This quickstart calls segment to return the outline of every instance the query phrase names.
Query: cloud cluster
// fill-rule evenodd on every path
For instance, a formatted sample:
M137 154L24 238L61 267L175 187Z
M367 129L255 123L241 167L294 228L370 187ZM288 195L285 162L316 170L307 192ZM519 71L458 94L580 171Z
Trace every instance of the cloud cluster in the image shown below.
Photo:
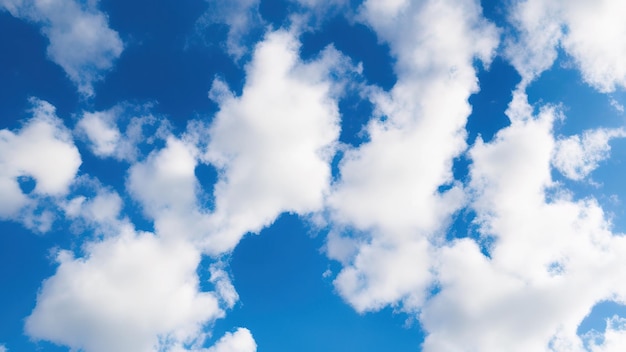
M524 47L532 57L511 57L523 77L507 112L512 125L500 131L493 142L485 143L479 138L467 155L472 162L469 185L463 189L451 179L452 159L464 151L464 125L469 112L467 98L476 88L472 57L488 59L497 44L497 34L483 19L473 2L464 3L468 8L456 14L443 3L366 2L361 14L390 45L397 58L398 83L389 94L376 92L373 99L381 119L373 119L367 127L370 141L347 152L340 166L341 177L328 199L335 231L328 237L327 254L345 265L334 282L340 294L358 311L377 310L388 305L421 312L419 318L428 335L423 347L425 351L458 350L583 351L585 342L577 335L577 327L594 305L604 300L623 302L624 288L616 278L624 274L624 262L619 259L625 245L623 238L612 233L610 223L594 198L576 200L551 179L552 167L576 181L586 177L610 154L609 140L623 136L622 130L597 129L557 140L552 131L554 121L564 116L556 107L544 107L537 116L526 100L524 87L552 64L560 38L560 25L554 25L555 36L541 19L553 20L548 2L526 7L528 26L540 28ZM478 237L444 241L441 236L451 215L465 203L477 214ZM615 332L609 328L603 348L609 348ZM411 30L402 27L404 15L411 21ZM605 91L595 80L587 78L588 82ZM533 55L533 44L541 55ZM445 184L448 191L438 191Z
M114 62L121 54L123 50L123 44L117 32L109 28L107 16L97 9L97 1L77 1L71 0L49 1L21 0L1 0L0 5L14 16L33 22L41 26L43 34L50 40L47 52L50 59L62 67L68 76L78 87L79 92L87 96L93 95L93 83L101 79L103 73L111 68Z
M336 72L351 70L350 63L331 47L314 60L303 64L298 57L298 44L293 33L286 31L270 32L255 50L242 96L235 98L219 80L215 82L210 95L219 103L220 110L211 124L191 123L188 131L180 136L164 133L164 146L135 161L119 150L125 139L116 123L115 110L83 114L74 130L89 141L90 150L98 157L113 157L131 162L126 183L127 191L141 206L146 217L154 222L154 233L137 232L129 221L119 213L124 208L119 194L95 185L95 197L76 195L63 202L61 207L68 218L83 223L106 235L103 239L87 242L79 256L66 251L59 252L57 273L44 282L35 308L27 321L26 330L30 336L89 351L132 351L201 349L206 336L205 328L237 302L238 295L219 261L210 266L210 280L216 291L200 291L196 269L203 254L219 256L230 251L246 233L259 231L283 212L311 213L320 209L330 183L330 162L339 132L336 83L328 78ZM204 192L194 172L199 162L212 163L220 172L214 191L215 206L206 209L199 200ZM248 330L240 329L224 336L210 351L254 351L257 347Z
M364 3L361 16L388 43L397 60L398 82L389 93L373 88L370 98L375 105L375 115L365 129L370 140L359 147L347 150L339 166L341 176L328 199L332 222L337 231L347 233L330 236L326 248L332 258L340 260L344 265L335 282L340 294L359 311L375 310L387 305L401 305L408 310L419 309L433 280L431 266L431 241L442 234L452 214L463 205L464 197L461 187L452 178L452 161L466 149L464 126L471 111L467 98L478 89L474 61L481 58L488 65L498 41L496 28L482 18L478 4L473 1L388 2L371 0ZM449 186L446 192L437 191L443 185Z
M234 97L221 81L215 81L210 94L221 106L209 130L209 144L203 158L217 167L220 177L214 188L215 208L212 218L217 232L208 239L218 244L224 242L219 250L231 250L244 233L258 231L271 224L278 215L284 212L305 214L320 210L323 205L324 195L328 192L331 175L330 163L339 134L338 96L331 76L350 69L350 63L334 49L328 47L317 59L303 64L298 57L299 44L291 32L282 30L268 33L264 41L257 45L252 63L247 67L247 80L241 97Z
M613 235L602 210L593 198L575 200L567 193L552 192L558 185L553 182L550 174L553 151L557 144L553 135L552 127L559 114L555 107L544 107L537 116L529 116L500 131L491 143L477 142L470 152L472 161L470 186L475 195L472 205L477 214L480 236L491 238L491 245L481 249L478 243L470 239L457 240L442 248L438 270L440 292L426 304L419 318L429 334L424 344L424 351L459 350L497 351L504 349L515 351L584 351L583 342L577 334L577 327L594 305L604 300L624 301L625 287L621 283L626 263L620 257L626 246L625 237ZM520 112L509 111L519 116Z
M513 2L509 18L517 33L508 37L504 53L522 77L506 112L511 124L499 131L490 143L479 138L468 147L466 124L472 109L467 99L479 89L476 64L489 65L499 44L499 30L484 18L477 0L366 0L355 19L371 27L391 49L398 81L389 92L375 86L358 87L375 109L364 129L368 140L356 147L339 145L341 122L339 107L346 81L360 75L358 66L330 45L306 63L299 57L298 29L269 30L252 52L242 93L237 97L223 80L215 79L208 95L219 107L211 121L191 121L186 131L178 135L166 128L158 130L145 156L139 151L146 125L161 126L154 116L134 117L122 128L123 107L80 114L72 135L48 103L33 99L33 116L18 131L0 130L0 218L19 221L45 232L55 215L38 210L40 200L48 197L77 230L97 232L76 251L58 250L56 273L44 282L24 329L28 336L87 351L142 351L253 352L257 347L251 332L243 327L225 334L211 348L204 347L212 325L240 300L223 260L247 233L259 233L285 211L327 224L326 255L342 265L333 282L338 292L359 313L390 306L417 317L427 333L423 351L614 351L625 341L624 318L609 318L605 332L578 332L580 323L600 301L626 302L626 237L613 233L610 222L595 198L578 198L551 177L555 169L571 180L584 180L610 156L610 140L626 136L623 129L597 128L569 136L555 136L554 123L566 118L558 106L530 106L525 87L553 64L560 48L570 56L588 83L604 93L626 86L625 47L613 44L626 30L618 15L626 9L617 0L601 2L528 0ZM0 0L0 4L14 15L40 24L50 40L49 57L63 67L84 94L93 94L93 85L121 54L122 43L94 2ZM239 40L258 22L258 0L219 2L215 20L229 24L227 51L239 60L246 53ZM83 139L96 158L113 158L128 165L125 188L131 200L88 175L76 177L82 160L73 138ZM445 233L462 208L475 214L476 232L453 238ZM141 232L124 213L127 201L135 201L154 230ZM464 155L471 163L466 184L453 177L454 160ZM209 256L210 290L204 290L197 271L203 256ZM216 169L216 180L199 180L196 171L201 163ZM336 181L331 176L331 162L342 151ZM22 177L31 177L36 184L30 192L19 185ZM318 1L300 0L304 7L317 8ZM588 34L597 27L602 40ZM215 181L210 190L202 188L206 181ZM89 195L78 192L79 186L90 190Z
M210 25L215 24L223 24L229 27L225 44L227 53L233 57L237 61L241 59L244 55L249 53L249 48L244 43L244 38L249 35L252 31L257 30L265 23L259 12L260 0L210 0L209 3L209 8L197 23L200 31L210 30Z

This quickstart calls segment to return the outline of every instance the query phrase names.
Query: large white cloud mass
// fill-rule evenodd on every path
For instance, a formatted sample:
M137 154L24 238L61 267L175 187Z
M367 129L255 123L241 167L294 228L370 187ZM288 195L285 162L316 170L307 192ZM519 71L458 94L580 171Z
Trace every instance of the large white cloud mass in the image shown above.
M341 295L359 311L374 310L389 304L395 305L402 303L407 310L419 308L432 281L430 241L444 230L452 214L462 206L464 199L462 189L452 178L452 160L466 149L464 126L471 111L467 98L478 89L474 61L477 57L488 65L498 41L496 28L482 18L478 4L473 1L440 1L406 2L366 1L360 17L374 28L380 37L388 42L397 60L395 69L398 74L398 82L389 93L374 89L371 95L377 115L371 120L366 129L370 140L357 148L349 149L340 164L341 177L328 199L332 220L341 232L342 225L365 233L354 240L346 240L341 234L329 237L327 249L331 256L343 262L345 267L334 281ZM437 190L441 185L451 185L450 189L442 194ZM344 253L350 255L337 257L332 253Z
M14 16L33 22L41 26L43 33L50 41L47 51L49 58L63 68L71 80L77 85L80 92L87 96L93 95L93 83L101 79L104 72L111 68L114 62L121 54L123 50L123 44L117 32L109 28L107 16L97 9L97 1L56 0L52 1L22 0L1 0L0 5Z
M482 240L492 240L482 251L478 243L469 239L457 240L442 248L438 269L440 292L424 306L420 319L429 333L424 345L424 351L459 350L496 351L505 349L512 351L584 351L583 342L577 334L578 326L594 305L606 299L624 303L626 288L623 283L626 264L620 255L626 248L625 238L611 233L610 224L594 198L575 200L568 192L557 192L560 186L551 179L551 161L556 142L552 132L553 121L560 116L555 107L544 107L538 115L512 121L512 125L500 131L492 142L486 143L479 140L470 152L472 161L470 186L475 196L471 206L476 212ZM508 111L513 116L520 116L524 112Z
M87 245L85 258L74 258L70 252L62 251L58 255L59 266L55 275L45 281L37 300L37 305L26 321L26 331L30 336L88 351L157 351L171 344L202 342L202 326L224 314L220 307L216 295L210 292L198 292L198 280L196 269L200 259L200 253L185 241L163 240L149 233L137 233L126 227L119 236Z
M221 81L215 81L210 95L220 104L220 109L209 129L209 145L203 157L217 167L220 177L214 187L215 207L212 219L216 233L207 244L221 250L231 249L246 232L257 232L271 223L281 212L310 213L319 210L323 205L324 194L328 192L331 174L329 165L339 133L338 92L331 77L350 69L350 63L334 49L326 48L317 59L303 64L298 57L299 44L291 32L282 30L269 33L256 49L253 60L247 68L247 80L241 97L234 97Z

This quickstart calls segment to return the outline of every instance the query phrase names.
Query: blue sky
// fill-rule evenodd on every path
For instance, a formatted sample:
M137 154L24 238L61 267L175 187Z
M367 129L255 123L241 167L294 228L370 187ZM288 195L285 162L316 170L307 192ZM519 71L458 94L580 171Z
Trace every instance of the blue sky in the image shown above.
M210 352L295 351L621 351L626 343L626 215L624 207L626 71L625 6L621 0L581 1L522 0L500 1L454 0L234 0L155 1L0 0L0 352L13 351L185 351Z

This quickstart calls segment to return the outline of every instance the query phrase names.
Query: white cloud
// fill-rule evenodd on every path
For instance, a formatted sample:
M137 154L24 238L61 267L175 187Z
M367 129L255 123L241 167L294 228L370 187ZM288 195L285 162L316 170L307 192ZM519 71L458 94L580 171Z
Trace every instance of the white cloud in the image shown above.
M246 70L247 75L246 84L240 97L233 97L221 81L216 81L210 95L219 102L220 109L209 129L210 140L205 158L219 169L220 178L215 186L215 211L211 217L217 232L210 240L223 243L223 250L231 249L245 232L257 232L271 223L281 212L294 212L302 214L317 211L322 207L324 194L328 191L330 179L330 161L334 153L333 148L339 134L339 116L337 104L337 91L334 80L330 78L332 74L341 76L345 70L350 69L349 64L337 51L331 48L324 50L320 57L306 64L299 61L298 54L299 44L292 33L285 31L268 32L266 39L255 48L253 60Z
M584 80L600 92L611 92L620 87L626 87L626 64L623 59L626 54L626 45L622 39L626 33L626 24L621 16L626 10L626 5L622 0L574 1L525 0L516 2L509 10L511 23L518 29L517 38L510 40L506 49L506 55L522 76L525 85L551 66L556 58L559 45L574 61L581 72Z
M167 139L165 148L151 153L145 161L135 164L130 168L127 183L130 192L141 201L145 212L153 217L157 217L161 213L169 210L186 211L194 208L196 201L196 181L194 170L197 163L195 147L171 135Z
M376 31L380 39L387 41L397 61L395 66L398 82L389 93L372 88L371 98L375 105L375 117L366 128L370 140L357 148L347 150L339 167L341 176L328 199L332 222L339 232L346 225L347 236L330 236L327 245L328 254L341 260L345 266L334 282L342 296L359 311L375 310L387 305L401 305L408 310L419 309L432 280L429 242L444 230L451 216L465 201L460 185L453 182L452 161L466 148L464 127L471 109L467 102L468 97L478 90L474 61L477 57L488 63L499 40L495 27L482 18L479 4L474 1L452 1L394 2L369 0L364 3L360 17ZM441 194L437 188L446 184L452 187ZM354 240L346 239L352 229Z
M245 328L239 328L233 333L227 332L216 344L207 350L207 352L255 352L257 349L256 343L253 338L249 330Z
M626 132L621 129L598 129L585 131L582 136L576 135L564 138L558 140L554 154L553 161L554 165L562 174L571 179L576 180L581 180L588 176L591 172L597 168L599 163L609 157L611 148L608 142L614 138L622 138L626 136Z
M298 55L299 44L291 31L269 32L264 40L256 47L252 61L246 68L246 84L240 97L233 96L223 82L216 80L209 95L219 103L219 111L208 127L198 122L190 124L188 132L181 138L168 137L165 149L153 152L146 160L131 167L127 183L129 191L143 205L145 213L154 220L156 230L160 236L186 236L202 247L206 253L213 255L231 251L245 233L259 231L283 212L306 214L320 210L330 182L330 162L339 133L339 116L337 102L342 83L331 77L342 75L353 68L347 60L332 48L325 49L318 58L306 63L300 62ZM199 160L213 164L218 170L218 180L214 187L214 205L211 210L202 208L198 201L202 191L194 172Z
M590 339L588 347L591 352L620 352L626 345L626 319L620 317L616 315L606 320L606 330L604 335L598 334L601 341L596 341L596 339Z
M110 351L206 351L202 346L208 334L205 330L214 320L224 316L224 309L232 308L239 298L226 271L219 262L210 266L210 282L216 287L214 292L200 291L197 270L204 248L198 247L198 239L211 232L209 214L197 204L199 185L194 175L198 154L195 145L190 140L169 136L163 149L154 151L143 161L134 163L130 168L127 180L127 189L143 205L145 213L155 221L155 233L137 233L121 213L123 205L121 197L115 192L102 186L99 182L86 176L79 179L78 189L86 188L92 196L80 195L75 191L68 200L59 204L77 230L94 229L96 233L105 235L104 240L88 243L83 247L84 256L77 258L67 250L59 252L57 273L44 282L37 299L37 305L26 321L26 333L34 339L42 339L89 352ZM225 339L221 348L254 346L254 340L246 338L246 329Z
M196 146L188 141L169 136L166 140L165 148L151 152L146 160L133 164L129 170L126 185L128 192L139 201L143 209L144 214L154 221L154 227L159 236L166 238L184 238L197 244L202 243L205 238L215 231L210 222L210 216L207 210L199 206L198 199L200 187L195 175L198 153ZM206 250L212 254L222 253L217 249L221 243L211 243L212 251Z
M89 112L85 112L77 123L75 129L77 136L87 141L90 149L93 154L101 158L110 157L120 161L135 162L141 155L140 147L153 145L155 141L167 138L170 128L169 122L165 119L160 119L144 111L151 106L132 106L128 104L119 104L108 110ZM122 131L123 124L126 128Z
M83 133L85 133L91 144L91 149L94 154L101 157L113 155L120 139L120 132L115 123L112 111L107 111L103 112L84 113L82 118L77 124L76 128Z
M171 345L182 344L201 344L204 340L203 326L224 314L214 293L210 292L200 292L196 268L200 260L200 252L184 241L173 239L163 239L149 233L136 233L129 227L125 227L119 236L85 245L86 258L75 258L68 251L61 251L58 255L59 266L55 275L45 281L37 299L37 305L26 321L25 329L28 335L36 339L43 339L90 352L121 351L159 351Z
M4 346L6 345L0 344L0 352L6 352L10 351Z
M218 23L228 25L228 32L226 42L226 49L227 53L237 60L241 59L245 54L248 54L248 47L243 43L245 38L254 30L260 30L264 24L264 22L259 12L260 0L209 0L209 8L205 14L199 19L197 25L200 31L211 30L209 25Z
M210 282L215 286L216 292L218 296L225 304L227 308L232 308L239 299L238 293L236 291L232 283L228 274L224 269L222 263L215 263L210 268Z
M527 0L515 2L509 9L509 21L519 32L516 39L508 37L505 48L505 55L522 77L522 85L527 85L544 71L551 67L558 55L557 46L562 36L561 24L557 20L560 15L560 1Z
M623 19L622 14L626 13L626 3L620 0L603 0L599 1L564 1L566 5L564 9L566 25L568 30L562 42L563 47L574 58L582 73L585 80L601 92L612 92L618 87L626 88L626 63L623 59L626 55L626 44L623 39L626 34L626 23Z
M413 309L421 305L427 293L425 289L431 284L432 277L430 272L431 260L428 241L424 238L399 240L386 238L380 239L376 238L369 243L363 243L358 248L358 254L350 264L342 269L334 281L338 291L357 311L361 312L381 309L388 305L396 305L401 301L406 309ZM386 237L390 237L388 233Z
M426 303L419 318L428 334L423 347L425 351L457 350L496 351L583 351L583 341L576 333L579 324L597 303L604 300L624 302L626 291L623 280L626 264L621 255L626 248L626 238L611 234L610 225L598 203L593 198L574 200L567 192L559 193L551 177L551 161L556 143L551 126L560 113L553 107L543 107L537 116L520 117L528 109L519 100L508 112L514 117L510 126L500 131L491 143L477 142L469 153L472 160L470 185L473 195L472 207L476 212L481 238L491 237L493 242L487 250L490 257L485 256L475 241L468 238L452 242L441 249L437 269L440 292Z
M4 129L0 131L0 218L12 218L21 217L18 212L26 206L36 206L35 198L41 197L65 195L76 174L81 163L80 155L72 140L71 135L62 122L55 114L55 108L47 102L33 99L32 119L27 120L20 130L15 132ZM20 188L17 178L21 176L29 176L35 180L36 185L31 194L24 194Z
M613 98L610 98L609 102L612 107L617 111L620 113L624 113L625 110L623 105L620 102Z
M93 95L93 83L101 79L103 72L111 68L115 60L120 56L123 49L123 44L117 32L109 28L107 16L97 9L97 1L79 1L70 0L48 1L22 0L1 0L0 5L14 16L28 20L41 25L43 34L51 41L46 51L50 59L62 67L81 93L88 96Z

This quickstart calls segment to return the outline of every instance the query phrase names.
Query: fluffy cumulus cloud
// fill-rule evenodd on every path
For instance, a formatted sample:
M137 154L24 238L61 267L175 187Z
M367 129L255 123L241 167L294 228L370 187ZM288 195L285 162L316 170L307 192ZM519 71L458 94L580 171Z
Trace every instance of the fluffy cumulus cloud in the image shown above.
M79 132L84 134L91 143L91 149L94 154L98 156L110 156L114 154L121 137L121 134L115 123L114 116L112 111L104 111L106 112L85 113L77 125Z
M233 333L228 332L212 347L207 350L207 352L255 352L257 347L252 335L248 329L243 328L239 328Z
M347 150L339 167L341 176L328 200L332 221L339 232L344 225L358 236L351 240L339 235L329 237L327 248L329 254L340 252L349 255L341 259L345 266L334 282L342 296L359 311L374 310L389 304L395 305L403 302L406 309L418 309L432 280L429 242L443 230L450 217L464 202L462 189L452 178L452 160L466 148L464 127L471 109L466 100L478 89L474 62L477 58L488 64L498 41L496 28L484 20L478 3L474 1L440 1L406 2L366 1L362 8L361 18L375 29L380 38L388 42L397 61L398 82L389 93L372 88L370 96L375 106L375 116L365 128L370 140L357 148ZM450 189L442 193L437 190L443 184Z
M0 5L14 16L33 22L41 26L43 33L50 41L47 51L49 58L63 68L71 80L77 85L80 92L87 96L93 95L93 83L101 79L104 72L111 68L114 62L121 54L123 50L123 44L117 32L109 28L107 16L97 9L97 1L79 1L69 0L47 1L23 0L1 0Z
M337 104L337 90L330 78L333 74L350 69L350 64L335 49L327 48L317 59L303 64L298 57L299 44L293 33L282 30L269 33L264 40L256 47L252 63L247 67L247 82L240 97L233 96L221 81L215 81L210 95L219 103L220 109L209 129L210 142L204 157L219 169L220 177L215 186L215 209L212 220L217 231L215 237L220 242L227 239L226 248L231 248L245 232L257 232L271 223L282 212L310 213L320 209L331 178L330 166L334 145L339 135L339 116Z
M194 247L183 241L161 239L150 233L136 233L127 225L120 235L103 241L90 244L85 247L86 257L76 259L70 252L60 251L57 257L59 266L55 275L44 282L37 299L37 305L26 321L25 330L33 338L42 339L88 351L159 351L172 345L202 343L204 338L202 330L203 325L223 315L216 294L209 292L199 292L199 282L196 271L201 255Z
M33 99L32 117L24 123L20 130L15 132L4 129L0 131L0 218L20 220L25 220L29 216L20 211L37 206L37 200L43 197L56 197L65 195L74 179L81 164L81 157L73 142L71 135L60 119L56 116L54 107L46 102ZM35 186L28 194L20 186L19 180L24 177L30 178L35 181ZM50 225L44 225L43 230Z
M581 180L598 167L598 163L608 158L611 149L609 143L610 139L626 136L624 130L620 129L599 129L597 130L585 131L582 136L576 135L558 140L554 156L554 165L562 174L571 179L576 180Z
M505 349L512 351L584 351L583 342L577 334L578 326L595 304L606 299L624 303L626 288L622 283L626 263L620 254L626 249L624 237L613 234L601 208L593 198L575 200L568 192L558 192L559 185L553 182L550 171L553 151L557 144L552 131L553 121L560 117L555 107L544 107L538 115L512 121L512 125L500 131L491 143L477 142L470 152L472 161L470 186L475 195L472 205L476 212L481 238L476 241L467 238L454 241L441 249L437 270L441 291L425 305L419 319L429 333L423 346L425 351L456 350L497 351ZM510 115L520 117L524 112L509 110ZM608 328L607 337L612 333Z
M507 55L526 81L530 81L543 71L551 67L557 56L558 49L562 48L572 59L580 70L585 81L602 92L611 92L619 87L626 88L626 64L622 58L626 55L626 45L621 39L626 33L626 25L621 16L626 10L626 4L619 0L583 1L572 1L524 0L515 2L509 10L512 23L518 31L518 37L511 40L507 49Z

